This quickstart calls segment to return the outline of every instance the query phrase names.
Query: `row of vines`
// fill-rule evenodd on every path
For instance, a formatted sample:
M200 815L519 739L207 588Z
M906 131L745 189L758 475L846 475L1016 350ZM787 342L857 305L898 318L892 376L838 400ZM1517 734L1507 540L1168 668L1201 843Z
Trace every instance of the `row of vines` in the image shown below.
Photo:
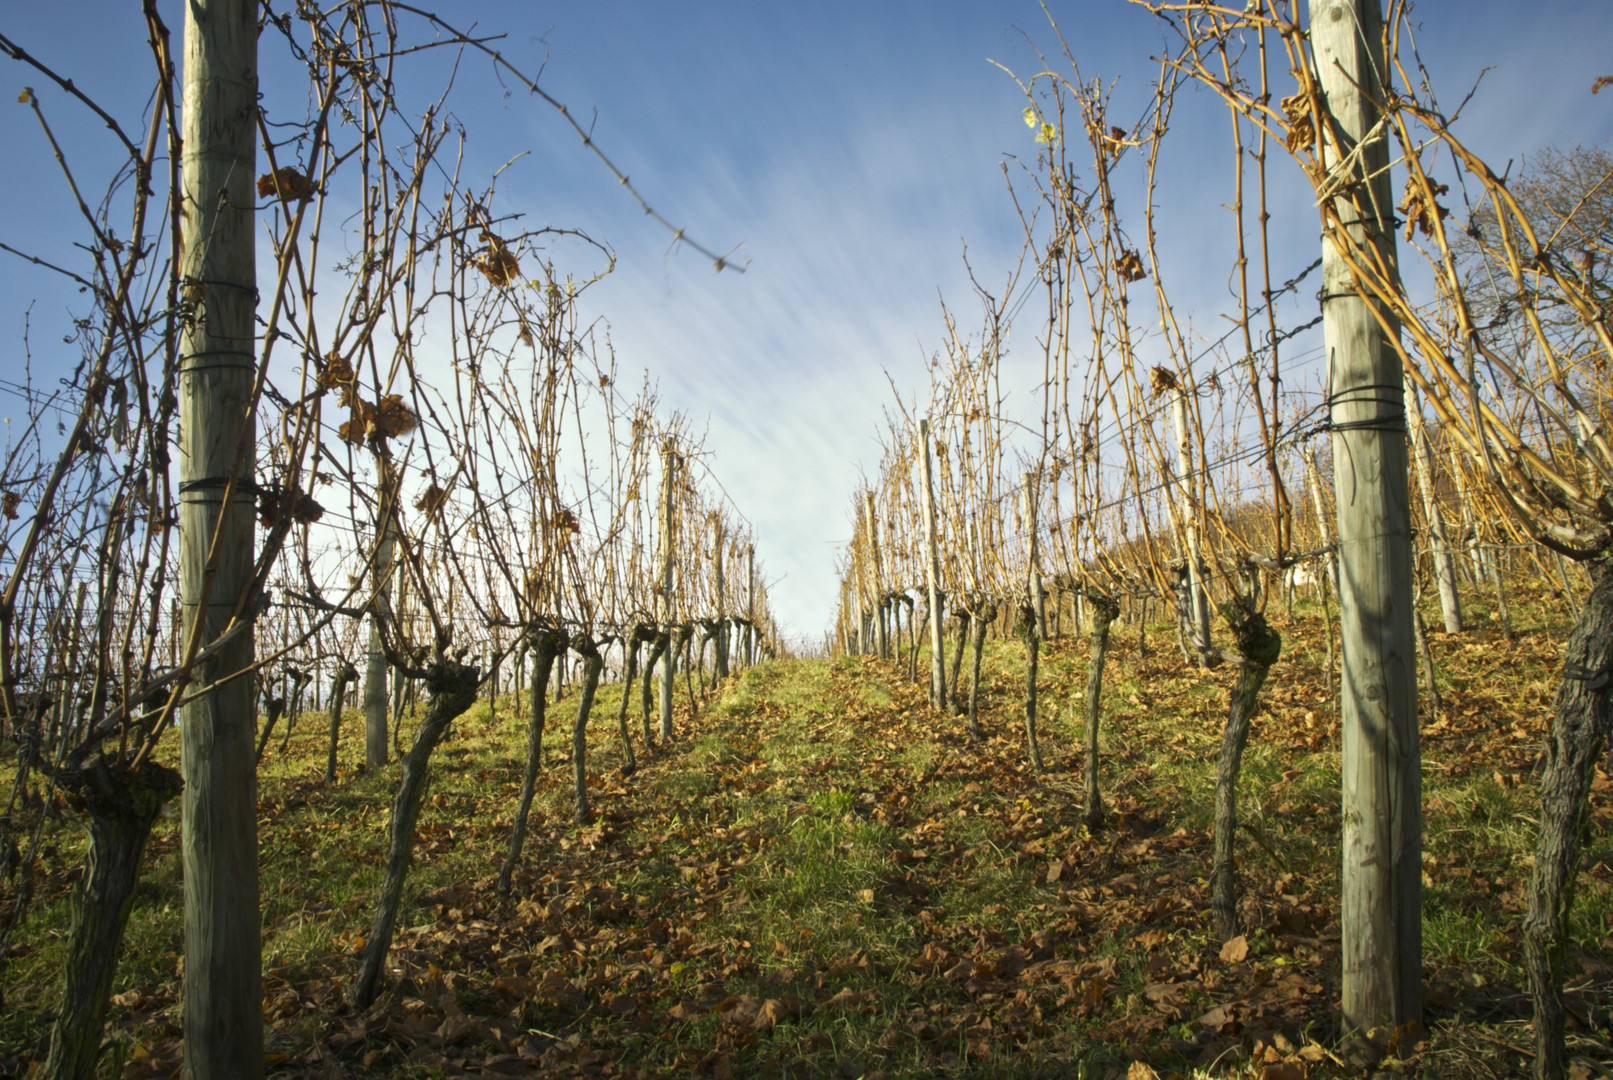
M7 387L27 403L0 462L5 517L0 557L0 733L18 756L0 816L0 958L28 913L48 819L65 804L84 816L91 836L62 1005L42 1076L92 1075L118 947L152 823L183 786L187 885L186 1068L192 1075L249 1076L262 1072L253 766L308 708L329 710L329 783L403 755L384 884L353 991L361 1007L376 995L397 918L431 754L480 695L514 694L529 724L528 764L499 885L507 893L521 856L550 699L574 683L573 762L576 815L590 817L585 726L606 668L627 684L616 720L628 764L674 736L674 702L782 649L750 527L717 485L701 439L684 416L666 411L649 382L622 384L603 324L584 320L578 301L614 264L609 247L568 229L527 226L490 179L469 176L469 135L451 108L456 65L479 64L553 108L599 154L571 115L493 47L420 10L388 3L192 6L183 64L155 4L146 4L151 102L133 128L118 103L98 103L22 44L0 36L5 54L49 90L22 94L80 212L55 250L9 251L80 290L70 363L53 341ZM210 94L258 87L258 66L275 71L274 90L238 112L245 150L216 174L192 157L205 135L190 124ZM236 278L192 258L196 247L223 240L232 210L243 223L245 261ZM199 58L209 33L233 31L249 42L241 65L210 73ZM62 149L61 128L104 124L105 144L81 158ZM234 381L211 419L196 407L206 381L225 368ZM363 750L352 743L349 703L364 712ZM207 763L229 752L236 772L206 776Z
M831 648L897 660L976 735L981 647L988 633L1025 641L1024 740L1037 769L1037 643L1053 634L1089 633L1085 814L1092 829L1103 826L1099 732L1106 647L1114 620L1171 625L1185 665L1234 668L1217 790L1211 916L1224 941L1240 932L1234 849L1237 775L1261 688L1283 644L1265 613L1300 589L1319 596L1343 620L1341 699L1368 685L1388 706L1394 766L1352 787L1349 708L1345 708L1345 890L1349 890L1352 831L1376 834L1379 891L1356 906L1344 897L1344 1026L1380 1043L1420 1018L1416 672L1429 699L1438 700L1420 601L1434 598L1446 633L1464 631L1458 584L1490 592L1508 634L1507 574L1537 575L1584 603L1570 641L1542 775L1539 845L1523 934L1536 1013L1539 1076L1564 1076L1562 986L1570 901L1591 774L1609 732L1608 673L1613 670L1613 531L1608 254L1613 165L1604 151L1557 153L1510 181L1467 146L1419 60L1406 4L1311 2L1307 20L1290 0L1234 5L1141 2L1173 40L1147 100L1121 114L1112 85L1083 75L1068 44L1021 84L1039 154L1010 185L1027 241L1019 264L998 288L976 282L979 321L972 333L948 310L926 393L889 411L879 469L853 497ZM1183 235L1184 186L1213 188L1218 219L1185 223L1222 245ZM1203 127L1219 107L1226 157L1206 159ZM1322 245L1295 244L1320 216ZM1372 349L1388 360L1374 369L1351 358ZM1350 520L1376 507L1370 537ZM1204 317L1205 280L1223 297ZM1377 644L1350 638L1352 618Z

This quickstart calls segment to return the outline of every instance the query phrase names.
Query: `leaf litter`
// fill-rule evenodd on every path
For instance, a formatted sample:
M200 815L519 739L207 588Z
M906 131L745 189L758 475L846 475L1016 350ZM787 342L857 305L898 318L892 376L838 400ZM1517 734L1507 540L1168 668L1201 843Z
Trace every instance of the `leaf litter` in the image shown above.
M1046 734L1047 774L1030 771L1016 725L1015 645L999 646L999 676L985 688L987 738L970 743L960 719L934 711L895 666L863 658L767 665L744 672L629 779L599 767L597 824L578 829L565 812L567 769L545 771L529 850L508 903L495 898L519 728L509 716L461 731L445 756L419 842L419 872L389 964L389 988L371 1009L355 1014L345 999L374 892L294 896L303 918L328 925L333 947L264 971L269 1076L878 1076L1307 1077L1359 1075L1332 1052L1340 941L1337 911L1337 732L1319 665L1322 645L1298 634L1256 722L1244 794L1253 804L1251 836L1240 838L1242 936L1220 945L1208 921L1209 797L1183 759L1211 768L1225 692L1215 679L1117 641L1117 676L1106 690L1108 826L1093 835L1080 822L1081 731L1063 716ZM1496 924L1482 952L1464 957L1435 943L1424 962L1431 1032L1407 1040L1385 1067L1390 1075L1485 1076L1522 1066L1529 1035L1514 933L1524 888L1512 854L1473 843L1485 806L1528 793L1559 646L1544 634L1442 641L1444 706L1425 718L1428 900ZM333 793L319 781L317 734L305 732L309 762L290 760L264 785L265 889L297 894L298 882L273 880L279 840L305 836L338 861L377 851L385 814L371 808L366 833L331 821ZM109 1035L121 1077L173 1077L179 1067L178 980L146 978L115 996ZM1585 1076L1605 1075L1613 964L1606 942L1584 941L1570 999ZM1044 699L1080 716L1082 643L1053 642ZM1613 887L1605 843L1591 846L1580 892L1604 899ZM1592 829L1608 836L1610 787L1599 772ZM153 858L173 858L171 833L153 837ZM265 931L269 955L291 921L283 916ZM602 738L591 752L607 763L619 749Z

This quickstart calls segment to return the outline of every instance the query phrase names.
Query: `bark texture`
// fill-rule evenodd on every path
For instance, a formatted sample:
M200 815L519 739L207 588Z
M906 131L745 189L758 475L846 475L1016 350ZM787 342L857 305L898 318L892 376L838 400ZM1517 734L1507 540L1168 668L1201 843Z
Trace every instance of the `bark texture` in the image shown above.
M1213 860L1211 878L1211 906L1219 936L1224 943L1240 933L1237 911L1235 845L1237 824L1236 785L1259 692L1281 649L1281 637L1252 605L1240 598L1227 605L1223 612L1231 626L1241 663L1231 695L1216 782Z
M74 806L86 815L89 841L71 936L65 984L42 1077L51 1080L90 1080L102 1047L103 1027L116 969L116 960L133 901L136 882L151 827L165 804L179 794L182 784L177 772L149 761L133 769L98 756L81 768L58 778Z
M1593 584L1565 648L1565 665L1557 696L1540 787L1540 827L1524 926L1525 963L1535 1015L1536 1048L1535 1075L1540 1080L1562 1080L1567 1074L1563 986L1567 952L1573 940L1569 921L1594 768L1613 727L1612 693L1613 685L1613 562L1606 557L1588 566Z

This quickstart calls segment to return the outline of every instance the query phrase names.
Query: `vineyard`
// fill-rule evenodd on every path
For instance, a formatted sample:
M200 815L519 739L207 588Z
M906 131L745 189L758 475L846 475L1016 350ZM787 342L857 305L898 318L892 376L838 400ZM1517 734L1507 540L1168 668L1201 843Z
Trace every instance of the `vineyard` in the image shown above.
M970 264L977 322L947 306L922 390L892 375L879 463L849 501L834 623L812 648L774 612L764 540L728 493L697 418L669 407L587 303L617 266L610 244L569 227L531 225L491 176L472 176L453 95L461 64L480 64L563 127L673 246L733 275L747 268L662 215L573 112L494 38L392 0L287 9L218 0L189 6L182 35L148 2L150 100L136 129L4 33L0 52L45 88L21 93L77 211L70 254L5 251L79 291L73 334L46 347L25 336L0 480L0 733L14 753L0 817L0 1068L27 1076L1261 1076L1601 1077L1613 1069L1608 689L1613 683L1613 449L1608 445L1613 156L1580 146L1499 171L1472 149L1423 70L1405 5L1143 3L1170 42L1142 105L1082 69L1057 23L1020 88L1033 154L1005 168L1024 247L1000 280ZM1211 101L1227 190L1210 246L1173 246L1175 179L1206 171L1204 102ZM112 147L79 162L58 136L68 113Z

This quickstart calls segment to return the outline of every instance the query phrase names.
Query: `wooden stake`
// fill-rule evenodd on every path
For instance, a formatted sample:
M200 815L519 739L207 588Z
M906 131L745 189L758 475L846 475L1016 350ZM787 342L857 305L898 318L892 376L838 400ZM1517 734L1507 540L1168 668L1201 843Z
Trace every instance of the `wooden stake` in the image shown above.
M945 708L947 703L942 624L942 597L939 586L940 573L937 546L937 528L933 468L930 452L929 420L925 418L919 421L919 444L918 451L921 456L924 481L925 526L926 548L925 571L931 633L932 666L931 675L931 701L937 708Z
M668 438L662 448L663 469L662 484L662 516L660 532L662 563L662 612L664 633L671 634L674 617L673 595L675 550L673 533L674 521L675 474L677 458L674 442ZM659 709L660 736L663 740L671 738L673 730L672 708L673 704L675 649L669 647L664 650Z
M185 295L195 306L184 319L179 371L181 589L191 650L214 640L230 625L252 577L254 557L254 420L250 411L257 366L254 318L257 299L254 232L255 118L257 114L257 4L248 0L195 0L185 6L181 272ZM248 629L197 668L193 683L202 689L181 710L185 964L183 995L184 1075L195 1080L226 1076L250 1080L263 1075L263 1026L253 689L254 637Z
M1336 240L1326 239L1323 248L1323 311L1329 375L1344 674L1341 687L1342 765L1342 1017L1344 1029L1379 1051L1402 1025L1421 1021L1421 829L1419 732L1417 726L1408 477L1401 363L1376 314L1362 294ZM1394 205L1386 140L1377 131L1377 96L1386 82L1382 15L1377 0L1310 0L1311 44L1324 101L1319 146L1337 196L1322 208L1325 232L1348 231L1354 242L1373 249L1379 266L1396 266Z

